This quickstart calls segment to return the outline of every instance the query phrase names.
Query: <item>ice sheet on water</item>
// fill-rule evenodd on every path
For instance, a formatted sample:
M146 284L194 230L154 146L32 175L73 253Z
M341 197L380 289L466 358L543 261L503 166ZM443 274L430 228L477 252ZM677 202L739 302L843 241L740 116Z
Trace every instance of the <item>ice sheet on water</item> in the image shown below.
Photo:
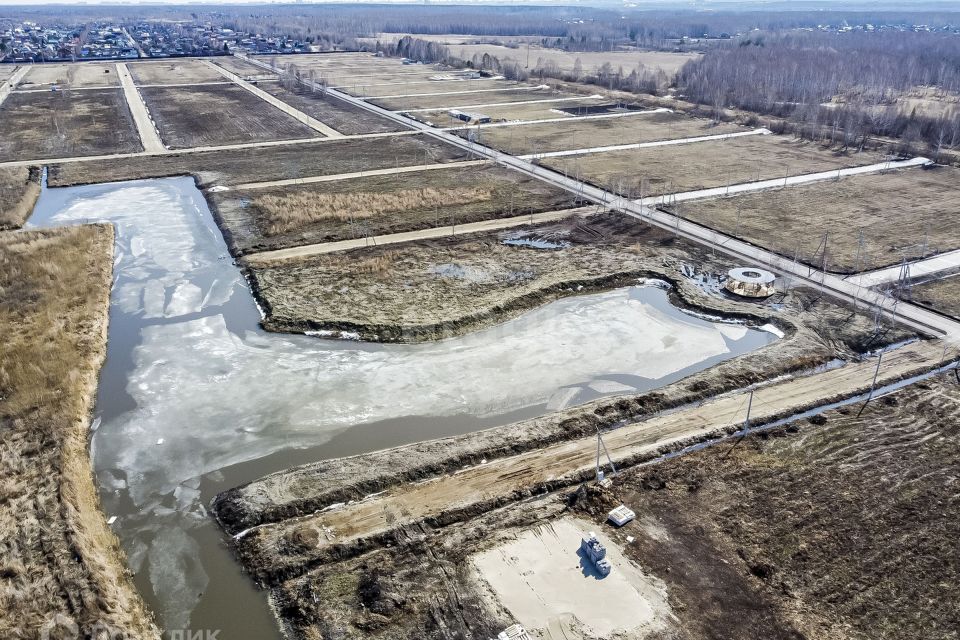
M182 282L177 284L171 296L170 302L167 305L164 313L165 317L175 317L197 313L201 310L203 293L199 287L189 282Z
M149 571L150 579L155 591L164 595L159 613L164 629L184 629L188 627L190 615L201 593L206 589L209 579L200 562L199 544L179 527L165 527L160 529L154 537L148 553Z

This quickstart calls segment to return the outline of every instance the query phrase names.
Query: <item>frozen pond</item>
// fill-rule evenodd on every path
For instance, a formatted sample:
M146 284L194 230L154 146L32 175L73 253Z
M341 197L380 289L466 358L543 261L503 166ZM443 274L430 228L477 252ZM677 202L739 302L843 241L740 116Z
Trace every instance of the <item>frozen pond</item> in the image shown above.
M216 492L288 466L322 458L359 453L413 441L507 423L608 394L650 389L772 341L773 335L736 325L707 322L682 313L656 288L634 287L558 301L500 325L459 338L418 345L376 345L267 333L258 328L259 315L241 275L232 262L204 200L188 177L44 190L30 224L37 226L105 220L117 225L117 250L107 362L101 375L92 451L106 513L119 517L114 523L146 599L166 629L221 629L220 640L278 637L263 595L255 591L231 557L204 506Z

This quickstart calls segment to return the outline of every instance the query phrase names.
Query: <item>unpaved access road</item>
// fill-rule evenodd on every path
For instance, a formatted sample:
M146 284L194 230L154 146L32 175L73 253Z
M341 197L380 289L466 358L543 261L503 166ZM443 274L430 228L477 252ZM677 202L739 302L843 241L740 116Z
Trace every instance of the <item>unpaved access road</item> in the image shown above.
M344 180L353 178L388 175L442 169L463 168L488 164L489 160L473 160L469 161L409 166L381 169L373 169L365 171L290 179L240 184L218 189L214 186L214 190L224 191L229 190L247 190L325 182Z
M28 72L31 68L29 66L25 66L16 70L7 81L0 85L0 103L1 105L4 101Z
M626 150L697 143L701 142L725 140L740 137L760 135L772 135L768 129L760 128L748 131L733 133L662 140L647 142L625 144L536 153L516 156L521 159L532 160L546 158L563 157Z
M118 76L129 108L134 119L141 142L145 151L149 153L165 153L169 152L164 145L157 131L139 92L125 63L117 63L116 67Z
M262 525L235 536L240 545L250 544L256 552L275 559L277 542L293 528L314 527L320 534L320 542L306 555L322 554L325 547L383 533L409 523L527 491L536 491L553 481L577 482L581 473L594 469L597 453L597 438L590 437L566 442L468 468L455 474L401 486L357 503L350 503L337 509L273 524ZM610 431L604 435L604 443L615 464L650 456L662 447L717 433L743 423L747 409L747 391L741 391L712 398L698 406L660 415ZM757 423L791 415L842 398L865 392L869 389L877 366L875 357L835 369L758 388L754 391L751 420ZM938 341L913 343L888 352L883 356L877 384L889 383L940 365L944 346ZM305 558L298 556L288 560L293 565L301 564Z
M243 259L247 264L260 265L286 260L295 259L365 247L414 241L419 240L490 231L511 228L525 225L556 221L575 215L585 216L598 211L595 206L572 208L526 215L487 220L459 225L436 227L421 230L307 245L257 253L247 254Z
M329 126L293 107L241 78L240 76L207 60L203 60L206 64L231 81L266 102L327 137L332 138L344 138L343 134Z

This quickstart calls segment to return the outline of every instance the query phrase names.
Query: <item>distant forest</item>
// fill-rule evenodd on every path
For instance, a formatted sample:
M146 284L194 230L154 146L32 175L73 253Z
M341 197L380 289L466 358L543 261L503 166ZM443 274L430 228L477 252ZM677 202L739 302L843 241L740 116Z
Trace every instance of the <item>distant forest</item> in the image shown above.
M806 137L851 145L861 145L870 135L900 138L908 148L922 142L938 152L960 146L960 35L929 33L815 33L794 32L783 34L758 33L726 46L711 49L701 59L685 64L675 82L686 99L719 109L730 107L786 118L797 126L793 130Z

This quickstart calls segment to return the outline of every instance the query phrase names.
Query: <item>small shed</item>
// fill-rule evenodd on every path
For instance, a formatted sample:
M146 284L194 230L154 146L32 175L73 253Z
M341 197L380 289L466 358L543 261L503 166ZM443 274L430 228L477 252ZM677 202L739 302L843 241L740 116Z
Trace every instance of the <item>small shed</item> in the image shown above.
M497 640L532 640L530 636L520 624L514 624L498 634Z

